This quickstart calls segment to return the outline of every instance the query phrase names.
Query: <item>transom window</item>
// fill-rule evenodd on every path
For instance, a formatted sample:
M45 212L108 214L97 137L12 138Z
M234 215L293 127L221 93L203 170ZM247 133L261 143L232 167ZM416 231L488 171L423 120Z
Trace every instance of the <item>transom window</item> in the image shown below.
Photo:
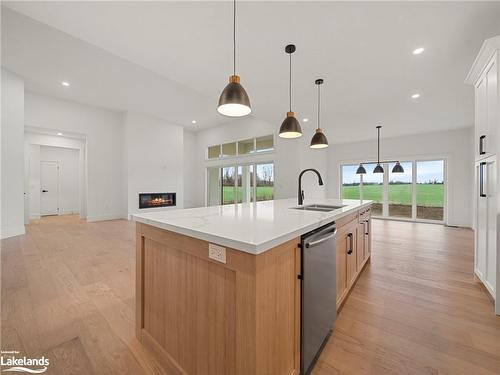
M250 155L254 154L274 151L274 135L267 135L264 136L246 139L217 145L209 146L207 152L207 159L219 159L231 157Z

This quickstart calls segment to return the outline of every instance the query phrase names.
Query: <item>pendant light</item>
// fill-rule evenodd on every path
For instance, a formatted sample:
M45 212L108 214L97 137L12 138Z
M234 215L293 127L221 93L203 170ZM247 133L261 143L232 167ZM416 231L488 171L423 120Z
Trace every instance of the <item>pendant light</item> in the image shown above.
M292 99L292 70L291 66L292 58L292 53L294 53L296 49L295 45L291 44L285 47L285 51L289 56L289 110L285 119L282 123L279 132L279 136L282 138L297 138L302 136L302 132L301 127L299 121L295 118L291 103Z
M318 88L318 125L314 134L311 140L310 147L315 149L324 148L328 147L328 141L321 128L320 127L320 85L324 83L323 79L317 79L315 82Z
M240 82L240 77L236 73L236 0L233 0L233 74L229 78L229 82L221 93L219 100L217 111L223 115L233 117L240 117L245 116L251 113L251 109L249 97Z
M378 132L377 139L377 164L373 171L373 173L384 173L384 169L382 167L380 163L380 130L382 126L377 126L377 134Z
M364 164L360 163L358 169L357 168L356 174L366 174L366 170L363 165Z
M398 160L392 170L392 173L404 173L404 170L399 161Z

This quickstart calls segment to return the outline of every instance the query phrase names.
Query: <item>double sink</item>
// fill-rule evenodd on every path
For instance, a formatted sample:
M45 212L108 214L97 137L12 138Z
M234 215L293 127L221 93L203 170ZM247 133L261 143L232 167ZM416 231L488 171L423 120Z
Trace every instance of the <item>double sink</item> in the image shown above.
M315 204L312 204L308 205L300 206L296 207L292 207L292 209L321 212L328 212L345 207L345 205L337 206L331 205Z

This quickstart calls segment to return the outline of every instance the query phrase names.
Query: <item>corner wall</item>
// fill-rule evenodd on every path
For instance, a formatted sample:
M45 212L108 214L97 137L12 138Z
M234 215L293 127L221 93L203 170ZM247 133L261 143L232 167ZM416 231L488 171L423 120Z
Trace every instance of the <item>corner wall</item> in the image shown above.
M24 83L19 77L8 71L2 68L1 73L1 191L1 216L0 237L3 238L20 235L25 233L24 222L24 180L25 178L24 169Z
M447 224L466 227L472 227L473 213L473 204L472 200L474 180L473 148L473 128L428 133L402 137L381 139L381 160L403 160L442 158L447 159L447 188L448 216ZM340 164L357 163L368 160L376 160L377 150L377 144L374 140L370 141L331 145L328 152L328 195L334 197L340 196Z

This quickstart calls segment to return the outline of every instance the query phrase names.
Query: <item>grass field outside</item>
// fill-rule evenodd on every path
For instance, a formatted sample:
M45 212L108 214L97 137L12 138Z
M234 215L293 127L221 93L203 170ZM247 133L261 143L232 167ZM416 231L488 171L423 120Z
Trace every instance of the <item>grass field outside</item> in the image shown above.
M443 207L444 203L444 184L416 184L416 197L418 206L433 207ZM389 203L407 205L412 205L412 184L389 184ZM363 199L381 202L383 198L383 185L364 185L362 189L363 191ZM342 198L349 199L360 199L359 186L342 186Z
M241 200L242 195L241 191L243 187L237 187L236 189L232 186L223 186L223 204L234 204L234 193L237 192L237 197ZM269 200L273 199L274 195L274 186L257 186L256 193L257 197L257 201Z

